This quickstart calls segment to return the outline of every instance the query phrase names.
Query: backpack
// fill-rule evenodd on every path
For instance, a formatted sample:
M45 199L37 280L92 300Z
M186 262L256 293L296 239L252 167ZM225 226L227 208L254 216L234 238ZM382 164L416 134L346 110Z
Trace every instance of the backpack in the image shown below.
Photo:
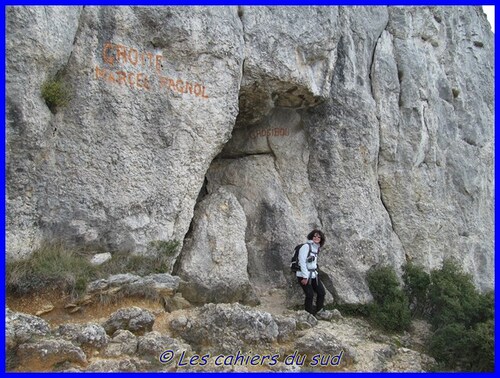
M305 244L308 244L309 248L308 257L310 256L311 252L311 245L308 243L298 244L294 249L294 254L291 261L290 268L293 273L297 272L297 271L301 270L298 259L299 251L301 247Z

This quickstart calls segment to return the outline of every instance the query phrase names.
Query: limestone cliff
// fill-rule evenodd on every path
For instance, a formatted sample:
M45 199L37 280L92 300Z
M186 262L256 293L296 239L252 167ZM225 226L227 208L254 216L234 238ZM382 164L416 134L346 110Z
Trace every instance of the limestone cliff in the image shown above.
M252 287L264 285L286 286L292 281L287 269L291 251L313 227L320 227L328 237L321 260L325 284L332 297L345 302L365 302L371 299L365 280L365 271L381 263L398 268L410 259L432 270L448 257L457 258L482 290L493 287L493 110L493 36L481 7L7 7L7 254L10 259L28 255L46 239L62 239L68 242L134 253L150 253L151 241L179 239L183 247L170 263L174 272L203 290L200 301L218 298L212 291L224 292L221 301L254 301ZM68 103L56 107L41 96L41 87L50 80L63 84L69 90Z

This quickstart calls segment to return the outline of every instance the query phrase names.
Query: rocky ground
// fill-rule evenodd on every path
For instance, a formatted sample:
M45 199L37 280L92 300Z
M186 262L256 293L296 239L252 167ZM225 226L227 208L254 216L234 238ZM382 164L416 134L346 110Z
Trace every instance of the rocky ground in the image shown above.
M423 353L423 346L430 328L425 322L414 321L410 332L389 335L373 328L363 319L343 316L337 311L331 313L331 320L318 320L303 311L293 311L286 308L284 300L285 296L281 290L260 291L261 305L254 307L238 304L208 304L196 307L191 305L175 292L178 282L175 277L164 275L141 277L130 275L119 275L92 284L87 294L77 302L56 292L39 293L35 296L18 298L7 297L6 335L7 347L7 370L16 372L25 371L106 371L300 371L415 372L432 371L434 360Z

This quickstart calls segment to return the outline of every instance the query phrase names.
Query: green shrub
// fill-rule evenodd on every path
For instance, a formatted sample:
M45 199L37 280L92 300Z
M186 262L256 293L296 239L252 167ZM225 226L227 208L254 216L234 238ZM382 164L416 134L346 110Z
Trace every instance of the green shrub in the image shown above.
M494 371L494 322L492 318L484 322L478 323L469 331L467 339L467 348L462 353L469 357L464 361L466 365L465 367L468 371L489 372Z
M431 284L429 288L430 316L430 320L435 329L453 323L461 323L467 326L471 326L471 322L475 318L474 314L477 312L477 306L480 301L479 295L475 288L470 275L463 273L455 262L448 260L443 263L442 269L431 271Z
M430 283L430 275L424 271L422 267L417 266L411 263L409 263L403 267L403 271L404 291L409 301L412 315L421 317L428 313L428 295Z
M373 297L375 302L380 304L385 302L386 300L390 300L396 295L400 292L400 285L397 276L395 272L392 268L388 267L381 267L374 269L370 270L367 275L367 280L370 291Z
M411 314L409 310L408 299L401 291L400 293L380 304L378 303L373 303L370 307L370 318L375 324L388 331L398 331L409 330L411 323Z
M374 301L369 307L369 314L370 318L375 324L388 331L400 331L409 329L411 322L411 317L408 300L400 286L398 279L394 270L389 267L380 267L369 272L367 276L368 285L374 299Z
M464 324L458 323L454 323L446 325L436 330L431 339L429 345L429 351L431 355L447 369L458 369L464 371L484 372L493 371L494 367L494 329L493 320L489 320L478 324L471 328L466 328Z
M434 332L428 343L428 353L435 358L440 369L481 372L494 371L494 295L492 291L482 294L477 291L470 275L466 274L452 260L446 260L440 270L434 270L429 274L425 273L421 267L409 264L403 267L404 290L401 289L395 272L390 268L386 267L374 269L367 274L368 285L375 301L369 305L369 317L374 324L388 331L399 331L408 329L411 321L410 315L421 316L430 321Z
M44 82L41 88L41 95L47 105L52 113L56 113L57 109L66 105L67 105L70 100L70 92L69 87L63 80L60 75L56 75L56 77L48 79Z
M457 357L461 358L462 353L466 344L466 337L467 331L463 325L458 323L452 323L437 330L430 341L429 346L429 353L438 361L448 367L452 367L461 362Z
M431 271L431 283L429 289L429 298L430 310L429 319L435 331L429 343L430 354L439 362L448 368L469 371L492 371L494 364L494 329L493 325L494 313L494 297L493 292L481 294L475 288L470 275L463 273L456 263L448 260L444 262L442 269Z

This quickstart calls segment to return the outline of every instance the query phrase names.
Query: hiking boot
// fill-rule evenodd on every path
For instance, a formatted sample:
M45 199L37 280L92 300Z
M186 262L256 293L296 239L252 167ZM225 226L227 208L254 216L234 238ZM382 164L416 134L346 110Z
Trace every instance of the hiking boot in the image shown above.
M331 320L333 316L333 314L329 311L322 309L320 309L315 315L316 319L321 320Z

